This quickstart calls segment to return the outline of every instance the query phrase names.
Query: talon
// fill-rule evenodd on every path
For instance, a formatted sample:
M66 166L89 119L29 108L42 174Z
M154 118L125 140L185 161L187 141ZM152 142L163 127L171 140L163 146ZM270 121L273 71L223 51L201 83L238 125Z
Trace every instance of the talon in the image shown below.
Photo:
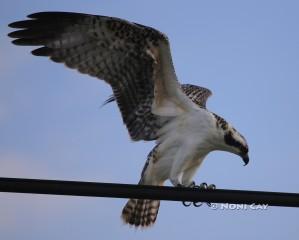
M174 187L180 188L185 187L181 184L178 184Z
M188 187L197 189L202 190L215 190L216 188L215 184L212 184L208 185L208 184L204 182L199 185L200 186L196 185L194 181L192 181L192 183L187 186L183 186L182 184L177 184L176 187ZM184 201L182 202L185 207L187 207L191 206L192 203L194 207L199 207L203 205L204 203L207 204L208 207L210 207L213 205L209 202L186 202Z
M186 207L192 206L190 205L193 203L189 202L189 203L185 201L183 201L182 204Z
M193 202L194 207L199 207L203 205L203 203L201 202Z
M213 190L217 189L216 188L215 184L211 184L207 186L207 189Z
M207 189L208 186L207 183L204 182L200 184L199 187L201 189Z

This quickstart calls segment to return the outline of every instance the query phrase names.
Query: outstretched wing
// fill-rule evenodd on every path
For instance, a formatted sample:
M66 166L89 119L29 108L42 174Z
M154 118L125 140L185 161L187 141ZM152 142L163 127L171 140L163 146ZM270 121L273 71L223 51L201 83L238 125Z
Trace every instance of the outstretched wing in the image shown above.
M207 100L212 94L212 93L209 89L202 87L190 84L182 84L181 86L183 91L193 102L201 107L206 108L206 104Z
M64 63L69 67L104 80L111 86L121 112L123 120L127 127L132 140L151 140L156 138L156 131L165 117L175 116L198 106L188 99L181 89L176 77L171 58L169 43L165 35L155 29L120 19L111 17L62 12L42 12L29 15L30 19L11 23L9 27L22 29L10 33L9 37L16 38L13 43L17 45L43 46L32 51L33 56L48 56L52 61Z

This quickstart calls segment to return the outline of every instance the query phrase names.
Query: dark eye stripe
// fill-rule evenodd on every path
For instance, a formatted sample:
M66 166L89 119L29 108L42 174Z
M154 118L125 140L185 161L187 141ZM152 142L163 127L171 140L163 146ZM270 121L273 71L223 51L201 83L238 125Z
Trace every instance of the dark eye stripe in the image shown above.
M224 139L226 144L233 146L239 149L242 153L246 153L248 152L248 148L245 146L240 142L233 138L232 134L229 130L229 132L225 134Z

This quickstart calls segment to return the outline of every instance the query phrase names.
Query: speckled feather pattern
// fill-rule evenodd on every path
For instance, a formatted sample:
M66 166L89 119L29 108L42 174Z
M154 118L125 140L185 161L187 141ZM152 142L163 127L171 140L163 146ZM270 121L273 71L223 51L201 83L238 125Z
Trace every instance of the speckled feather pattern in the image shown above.
M151 140L155 138L155 129L158 128L157 123L157 117L151 114L151 105L153 100L154 88L155 60L152 55L148 53L153 46L157 46L159 41L167 41L166 37L158 31L151 28L116 18L75 13L57 12L42 12L29 15L30 20L15 22L9 25L10 27L23 29L17 31L11 32L9 36L16 39L12 43L19 45L37 46L41 45L42 47L32 51L32 55L43 56L48 56L52 61L65 63L69 68L73 68L79 71L104 80L111 85L115 97L122 115L123 120L127 127L130 135L133 140Z

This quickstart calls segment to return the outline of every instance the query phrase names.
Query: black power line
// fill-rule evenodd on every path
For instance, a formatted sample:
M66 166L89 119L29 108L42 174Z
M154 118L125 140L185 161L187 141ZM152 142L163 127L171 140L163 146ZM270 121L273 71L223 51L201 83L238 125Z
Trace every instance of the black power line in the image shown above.
M26 193L37 194L45 194L64 195L79 196L102 197L125 198L148 199L156 199L174 201L199 202L225 203L244 204L267 204L271 206L299 207L299 193L293 193L271 192L254 191L232 190L217 189L215 190L204 190L188 188L163 187L157 186L151 186L124 184L85 182L72 181L50 180L11 178L0 178L0 192Z

